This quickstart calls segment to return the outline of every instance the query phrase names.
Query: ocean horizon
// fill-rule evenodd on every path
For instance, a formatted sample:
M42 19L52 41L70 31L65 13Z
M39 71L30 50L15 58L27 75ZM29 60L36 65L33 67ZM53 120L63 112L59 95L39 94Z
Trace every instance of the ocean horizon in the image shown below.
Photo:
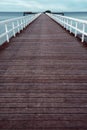
M0 21L1 21L13 18L18 17L19 17L23 16L23 12L0 12Z
M2 21L8 19L19 17L23 16L23 13L25 12L0 12L0 21ZM64 14L64 16L66 16L80 19L87 20L87 12L63 12Z

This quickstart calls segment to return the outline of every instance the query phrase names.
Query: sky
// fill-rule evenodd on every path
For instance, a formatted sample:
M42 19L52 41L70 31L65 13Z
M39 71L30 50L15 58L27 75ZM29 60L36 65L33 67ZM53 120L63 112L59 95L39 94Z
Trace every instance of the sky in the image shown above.
M10 12L15 11L17 12L26 11L39 12L37 11L42 12L46 10L49 10L57 12L63 12L72 11L70 12L75 11L87 11L87 0L0 0L0 11L5 11L7 12L12 11Z

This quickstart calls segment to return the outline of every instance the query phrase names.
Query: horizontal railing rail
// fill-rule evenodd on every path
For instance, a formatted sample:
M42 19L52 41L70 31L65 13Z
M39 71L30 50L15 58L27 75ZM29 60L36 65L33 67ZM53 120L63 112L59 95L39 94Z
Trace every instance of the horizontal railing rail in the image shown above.
M8 43L10 39L13 35L15 38L16 34L16 33L20 33L21 29L22 30L33 21L38 17L39 17L40 13L38 14L28 15L26 16L15 18L2 21L0 21L0 30L4 30L2 31L0 31L0 45L1 45L5 42L7 41Z
M48 13L46 14L57 22L62 26L65 28L67 28L65 29L70 31L70 33L74 33L75 37L79 34L81 35L81 41L84 42L85 38L86 35L87 37L87 21L86 20L82 20L70 17L62 16L62 15L48 14Z

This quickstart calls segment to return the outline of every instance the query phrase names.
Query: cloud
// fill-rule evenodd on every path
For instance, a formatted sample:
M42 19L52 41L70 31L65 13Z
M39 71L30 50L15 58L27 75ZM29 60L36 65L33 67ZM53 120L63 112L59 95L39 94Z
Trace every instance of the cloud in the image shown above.
M21 6L28 7L35 6L35 5L39 7L40 6L41 6L38 2L34 1L30 1L18 0L13 1L11 0L2 0L4 1L1 0L0 2L0 6L1 5L7 6L5 5L9 6L7 5L17 6Z
M49 9L55 11L84 11L82 10L87 11L87 0L71 0L73 1L67 0L59 0L61 1L57 0L13 0L15 1L11 0L0 0L0 11L27 11L25 10L29 11L27 10L32 11L41 11Z

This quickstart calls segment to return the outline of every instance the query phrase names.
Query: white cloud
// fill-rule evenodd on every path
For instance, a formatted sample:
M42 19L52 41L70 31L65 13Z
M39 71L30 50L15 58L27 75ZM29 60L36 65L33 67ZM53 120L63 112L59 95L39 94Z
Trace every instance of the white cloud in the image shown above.
M27 10L34 10L34 9L38 10L42 9L42 6L39 2L35 1L30 1L32 0L29 1L25 0L27 1L23 0L14 0L16 1L10 0L0 0L0 7L4 6L3 7L4 10L5 6L7 9L9 7L8 11L9 10L11 9L11 11L13 6L13 12L14 10L18 11L20 11L15 9L20 9L21 11L24 10L22 11Z
M57 0L0 0L0 11L7 11L5 10L10 11L25 11L23 10L27 11L25 10L34 11L42 11L48 9L50 9L54 11L54 10L59 11L76 11L85 10L86 12L87 8L87 0L71 0L73 1L69 0L59 0L61 1Z

